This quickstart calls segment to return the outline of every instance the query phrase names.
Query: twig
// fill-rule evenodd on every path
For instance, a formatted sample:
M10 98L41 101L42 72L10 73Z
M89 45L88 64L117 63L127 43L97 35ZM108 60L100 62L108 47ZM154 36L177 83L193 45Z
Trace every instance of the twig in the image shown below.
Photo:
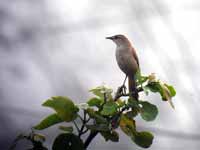
M84 119L78 114L78 116L83 123L83 121Z
M83 131L86 124L87 122L85 109L84 111L84 118L82 120L82 124L81 128L79 132L79 136L78 134L79 137L83 134L87 132L87 128L85 131Z
M124 96L131 96L129 95L133 93L123 93L119 90L122 90L120 88L122 87L119 87L117 91L117 92L114 97L114 101L115 101L121 97ZM143 88L141 87L140 86L137 90L138 93L143 91Z
M87 128L86 130L81 133L84 134L90 129Z
M98 111L100 111L98 112L102 111L104 105L106 104L107 100L106 93L104 93L104 101L102 105L101 106Z
M87 149L88 146L92 140L98 133L98 131L91 131L84 144L84 148Z
M84 148L86 149L92 140L99 132L97 131L91 131L84 144ZM107 100L106 93L104 93L104 101L100 108L99 109L100 112L102 110L104 105L106 104ZM88 121L89 121L89 120L88 119Z
M80 130L76 122L74 120L73 122L79 134Z

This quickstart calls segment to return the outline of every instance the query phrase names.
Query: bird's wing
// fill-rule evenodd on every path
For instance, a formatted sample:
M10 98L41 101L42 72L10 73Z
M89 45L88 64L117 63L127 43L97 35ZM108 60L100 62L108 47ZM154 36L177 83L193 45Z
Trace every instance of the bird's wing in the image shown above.
M136 51L132 46L132 52L133 56L136 61L138 65L139 68L139 61L138 57L136 53Z

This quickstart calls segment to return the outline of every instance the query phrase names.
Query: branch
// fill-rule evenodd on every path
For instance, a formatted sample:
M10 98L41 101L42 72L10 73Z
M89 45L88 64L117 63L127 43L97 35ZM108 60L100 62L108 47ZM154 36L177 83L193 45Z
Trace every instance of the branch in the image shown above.
M92 140L98 133L98 131L91 131L84 144L84 147L86 150Z
M103 108L104 104L105 105L107 101L106 93L104 93L104 101L102 105L100 106L99 111L100 112Z
M76 122L74 120L73 122L79 134L80 130Z
M122 91L122 87L118 87L117 91L114 97L114 101L115 101L121 97L123 96L127 97L125 96L131 96L129 95L134 93L123 93ZM143 91L143 88L141 87L140 86L137 90L138 93Z
M87 148L90 143L94 137L98 134L98 131L91 131L84 144L84 148ZM104 105L106 104L107 100L106 93L104 93L104 101L102 105L101 104L101 108L99 108L99 112L100 111L102 110ZM86 131L87 133L87 130Z
M84 118L80 120L82 120L82 125L80 130L79 131L79 135L77 136L81 137L80 136L88 131L87 129L84 131L83 131L86 124L89 120L86 118L86 113L84 109Z

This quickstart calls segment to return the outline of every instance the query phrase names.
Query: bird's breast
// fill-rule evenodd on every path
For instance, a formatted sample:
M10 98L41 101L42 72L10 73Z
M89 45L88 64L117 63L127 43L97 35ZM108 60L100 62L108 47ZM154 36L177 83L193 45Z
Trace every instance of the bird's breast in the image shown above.
M137 63L132 54L130 48L126 47L117 47L116 50L116 58L118 65L123 72L127 75L131 75L132 76L137 70Z

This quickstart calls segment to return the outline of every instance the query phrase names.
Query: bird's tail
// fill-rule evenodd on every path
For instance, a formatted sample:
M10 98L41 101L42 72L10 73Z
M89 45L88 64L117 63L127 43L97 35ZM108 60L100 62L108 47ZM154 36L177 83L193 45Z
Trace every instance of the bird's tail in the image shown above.
M128 83L130 96L137 100L138 100L139 94L138 96L138 92L136 86L136 82L134 78L135 77L128 77Z

